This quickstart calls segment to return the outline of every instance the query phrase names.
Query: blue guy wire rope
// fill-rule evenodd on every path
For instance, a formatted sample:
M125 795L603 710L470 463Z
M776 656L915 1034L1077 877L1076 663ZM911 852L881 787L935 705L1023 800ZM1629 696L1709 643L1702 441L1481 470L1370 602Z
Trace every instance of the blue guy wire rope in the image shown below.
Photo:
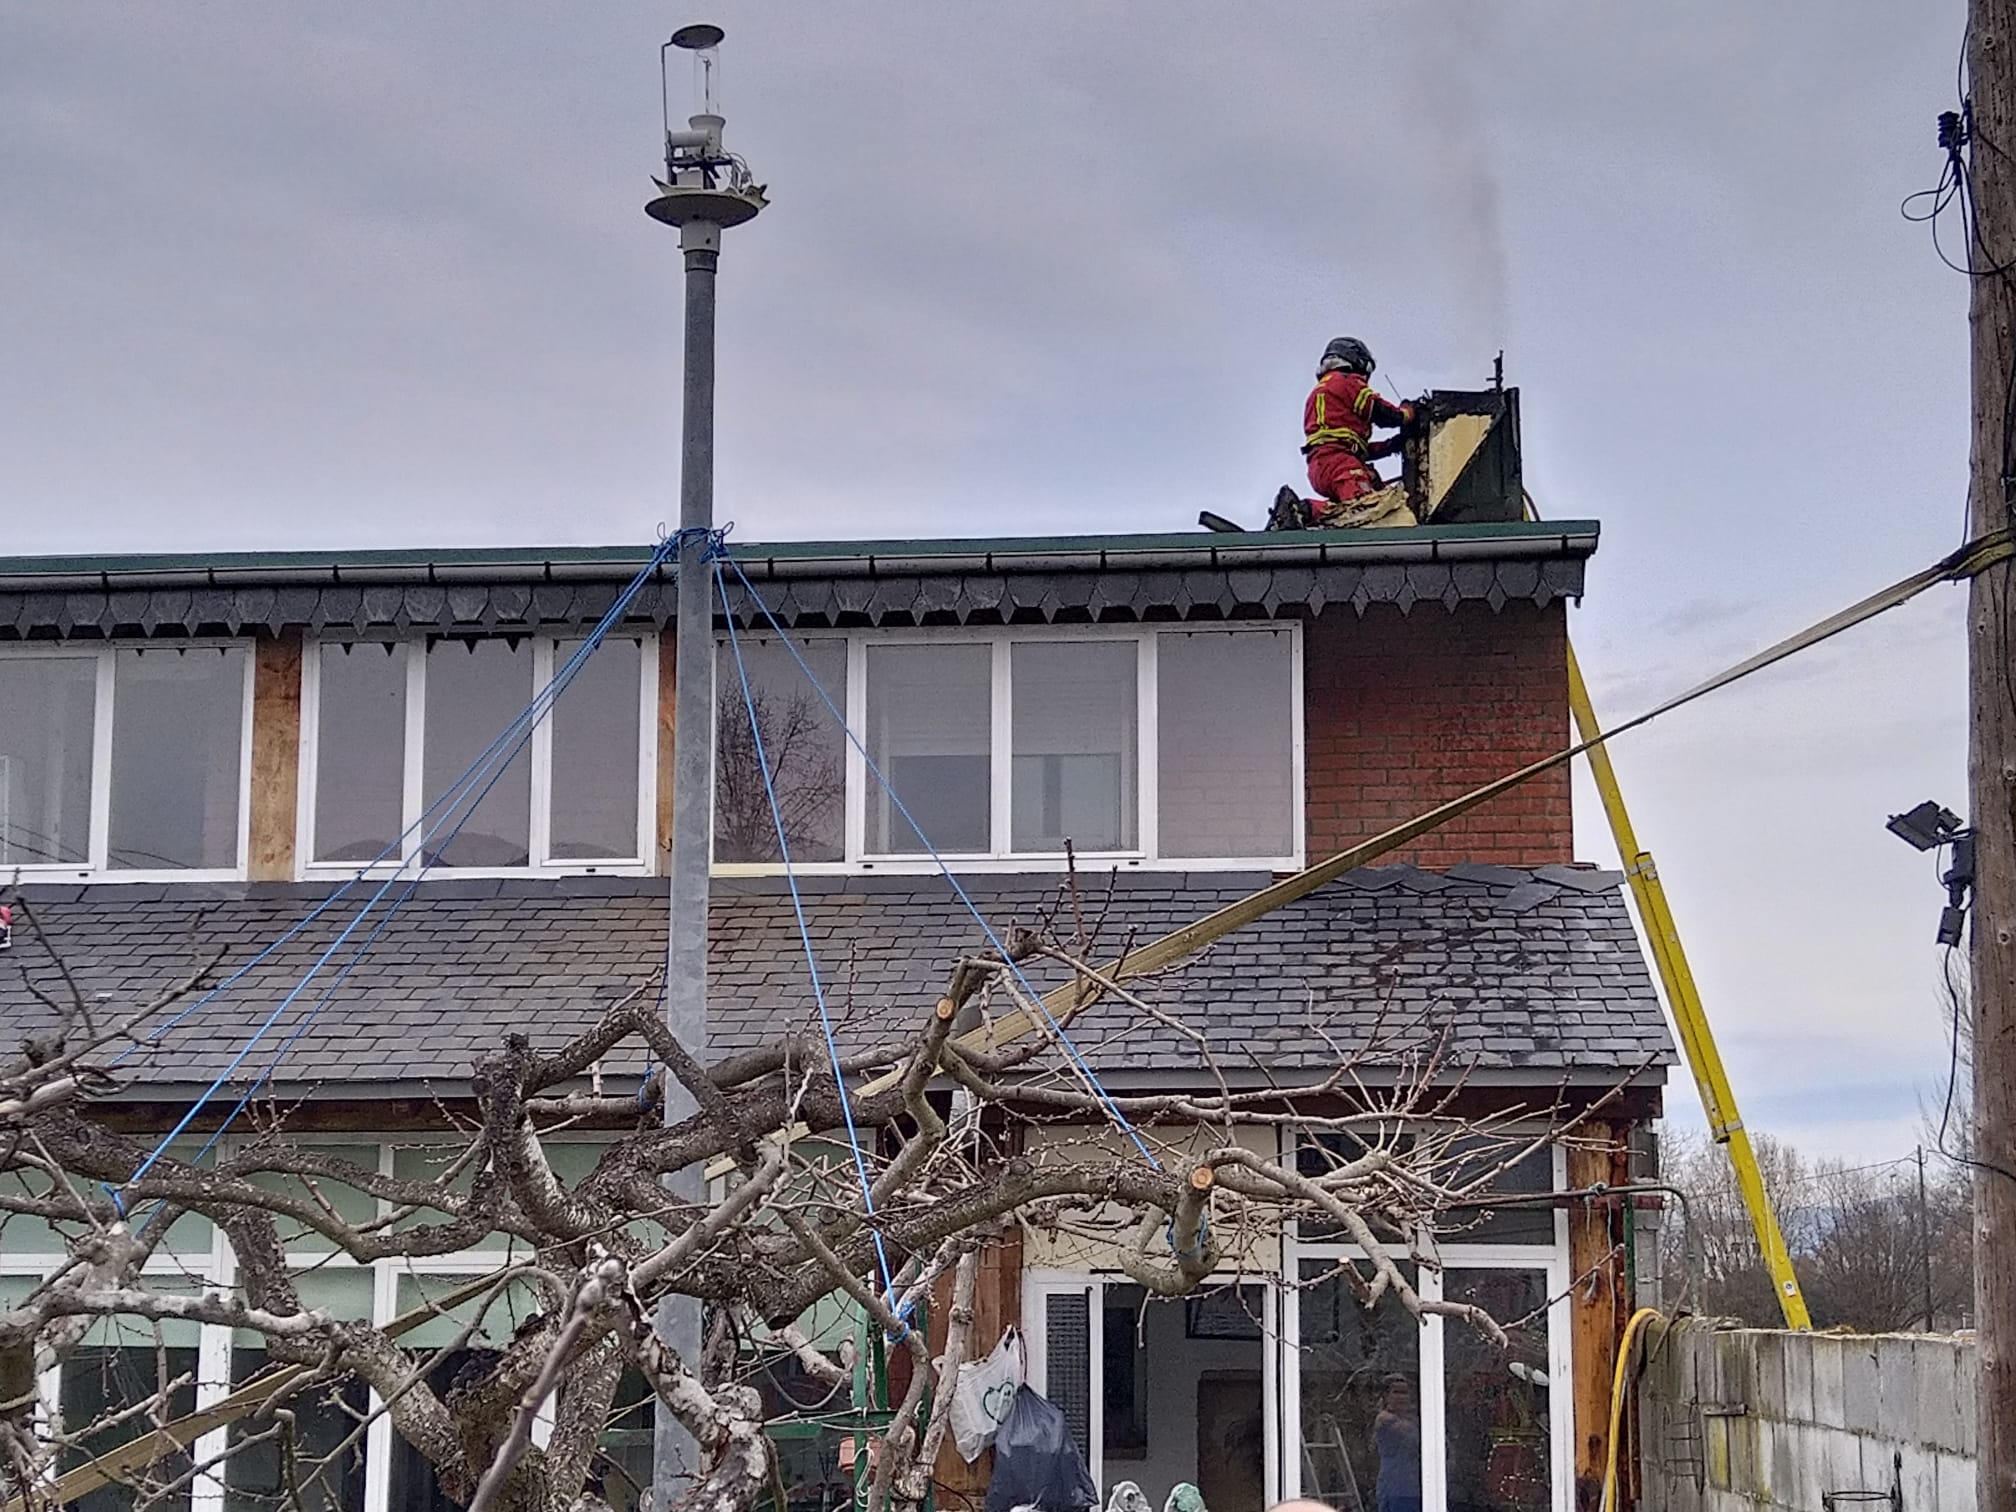
M530 738L531 734L653 573L675 553L689 533L681 529L660 542L645 565L622 590L570 659L466 771L411 825L327 899L202 998L153 1033L154 1040L217 997L367 878L370 869L403 850L406 840L446 803L450 810L421 834L419 864L401 893L200 1150L197 1159L214 1147L391 921L434 865L440 848L429 848L443 826L453 822L442 848L451 843ZM125 1211L121 1188L141 1179L233 1075L371 911L401 879L396 869L331 943L125 1183L105 1187L122 1215ZM473 800L467 795L481 779Z
M539 703L549 694L556 698L559 687L572 676L591 646L588 641L559 673L442 794L413 822L305 916L200 997L147 1034L144 1043L154 1043L209 1004L338 903L351 890L362 885L372 869L397 856L403 856L404 843L444 805L459 806L459 795L500 748L513 739L527 720L536 723L543 713ZM654 553L590 635L597 645L614 615L635 596L649 576L675 554L688 532L681 529L659 543ZM115 1067L143 1047L137 1044L126 1048L109 1063Z
M1129 1138L1153 1170L1163 1169L1144 1139L1121 1110L1062 1025L1048 1010L1047 1005L940 853L936 850L798 649L794 641L731 553L717 540L713 554L734 570L743 590L752 600L851 745L861 756L867 769L921 842L958 899L977 922L991 946L1042 1015L1114 1125ZM732 633L733 613L728 614Z
M287 1053L306 1032L343 982L368 953L435 864L424 847L436 832L431 831L423 837L421 863L407 881L401 894L392 901L374 927L344 965L335 973L316 1001L308 1010L196 1154L194 1160L199 1161L216 1145L274 1072ZM361 923L378 900L398 879L396 873L365 906L312 967L296 989L285 998L245 1048L249 1051L277 1019L291 1001L306 988L357 925ZM460 813L435 855L454 843L466 823L510 766L531 736L532 725L523 730L483 787ZM146 1170L144 1165L135 1175L136 1180Z
M788 837L768 759L738 633L728 600L727 583L717 556L714 569L745 710L778 844L808 971L864 1205L864 1217L870 1228L883 1279L886 1303L893 1312L898 1306L897 1293L883 1235L876 1223L872 1186L853 1112L827 998L790 853Z

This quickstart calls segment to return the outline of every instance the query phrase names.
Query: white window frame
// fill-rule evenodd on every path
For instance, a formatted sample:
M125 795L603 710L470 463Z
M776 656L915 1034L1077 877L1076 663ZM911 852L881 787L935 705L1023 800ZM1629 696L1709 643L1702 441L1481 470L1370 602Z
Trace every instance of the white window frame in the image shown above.
M1417 1245L1388 1244L1382 1253L1395 1260L1418 1261L1417 1291L1424 1300L1442 1301L1442 1276L1449 1268L1541 1271L1548 1303L1549 1429L1551 1512L1573 1512L1575 1495L1571 1303L1566 1210L1554 1207L1554 1241L1540 1244L1492 1243L1437 1243L1426 1237ZM1423 1512L1445 1512L1447 1505L1446 1376L1445 1329L1462 1326L1436 1314L1423 1319L1416 1398L1421 1414ZM1283 1499L1300 1498L1303 1493L1303 1450L1301 1430L1300 1285L1284 1285L1280 1321L1280 1428L1277 1462ZM1301 1241L1292 1225L1282 1235L1282 1278L1298 1281L1302 1262L1364 1258L1359 1246L1345 1241ZM1566 1153L1558 1144L1550 1149L1554 1191L1566 1189ZM1294 1160L1293 1141L1284 1137L1285 1160Z
M95 667L88 862L10 862L5 870L38 881L129 882L141 883L238 881L246 876L249 847L256 643L246 638L208 637L154 641L50 642L0 648L0 658L12 660L93 660ZM109 863L112 754L116 652L130 650L164 654L224 648L239 649L245 652L240 725L235 851L233 865L220 868L113 868Z
M1012 648L1016 643L1114 641L1136 644L1136 759L1137 847L1126 850L1075 853L1081 866L1150 871L1297 871L1305 864L1304 627L1296 619L1126 624L930 627L792 632L794 640L845 640L847 663L844 709L847 725L866 742L869 650L884 645L985 646L991 650L990 707L990 850L943 852L946 863L961 873L1063 871L1069 863L1063 852L1024 852L1012 850ZM1273 856L1165 857L1159 854L1159 640L1162 635L1198 633L1284 634L1289 637L1291 853ZM794 863L793 870L806 874L933 873L938 866L928 853L872 853L867 846L870 789L876 785L862 750L843 737L845 766L843 861ZM716 861L712 870L722 876L776 875L782 863ZM749 631L743 640L775 641L775 632ZM717 636L717 648L728 645L727 636Z
M406 646L405 730L402 802L403 854L368 868L373 875L393 875L418 863L421 832L415 827L423 812L426 662L429 640L466 638L438 631L419 636L381 637L330 635L308 638L304 652L297 808L297 878L326 880L356 875L359 862L316 860L315 824L319 754L321 649L324 645L370 647L397 644ZM612 631L610 636L641 641L639 666L635 854L627 857L555 858L550 853L550 815L553 766L553 721L565 692L533 728L527 757L530 771L529 859L527 865L510 867L434 866L429 875L468 878L580 875L651 875L656 819L658 690L660 639L654 632ZM534 693L548 685L561 662L557 648L580 644L586 634L511 636L532 642L531 687Z

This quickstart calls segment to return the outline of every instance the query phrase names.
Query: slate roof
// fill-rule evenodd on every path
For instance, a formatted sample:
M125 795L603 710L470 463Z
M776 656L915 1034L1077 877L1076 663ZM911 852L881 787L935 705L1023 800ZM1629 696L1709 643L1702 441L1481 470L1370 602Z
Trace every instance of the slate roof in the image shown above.
M731 544L735 558L782 621L808 627L1219 619L1315 614L1328 605L1456 608L1462 602L1549 604L1579 595L1599 531L1593 521L1432 526L1401 530L1111 536L957 541ZM491 550L0 558L0 640L252 634L300 630L335 633L563 631L596 622L650 555L638 548L500 548ZM664 568L631 601L628 622L664 626L676 612L675 574ZM762 614L737 585L730 596L738 622L754 624Z
M1482 1080L1547 1082L1671 1064L1674 1050L1613 874L1569 866L1527 870L1471 865L1434 873L1407 866L1362 869L1225 939L1185 973L1149 986L1155 1001L1204 1031L1226 1070L1253 1075L1334 1067L1340 1048L1375 1042L1388 1062L1447 1031L1453 1060ZM353 1097L457 1089L475 1054L513 1029L552 1049L653 973L664 952L663 879L591 877L424 882L312 1019L318 987L300 997L243 1065L245 1077L264 1070L291 1039L273 1074L275 1088ZM30 886L21 892L86 994L110 993L101 1016L147 999L221 946L228 952L219 976L245 964L330 895L323 884L160 885ZM935 876L803 878L810 928L846 1042L922 1021L959 953L985 945L978 927ZM711 955L715 1050L741 1049L814 1021L802 949L780 879L718 881ZM341 900L122 1070L158 1095L215 1077L356 912L361 896ZM1251 875L1134 873L1082 885L1081 901L1107 955L1130 935L1144 941L1242 896L1268 879ZM1197 1047L1125 1008L1103 1006L1073 1022L1072 1036L1109 1082L1201 1078ZM53 962L31 930L17 925L11 958L0 958L0 1046L12 1046L51 1017L27 986L62 992ZM995 928L1034 922L1059 907L1058 877L972 876L965 886ZM642 1059L627 1048L603 1067L613 1077L638 1075Z

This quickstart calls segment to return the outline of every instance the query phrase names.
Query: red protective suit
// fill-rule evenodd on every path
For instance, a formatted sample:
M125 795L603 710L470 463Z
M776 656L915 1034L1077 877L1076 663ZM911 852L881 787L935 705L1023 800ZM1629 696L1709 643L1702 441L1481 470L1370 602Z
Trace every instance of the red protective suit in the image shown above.
M1321 498L1337 503L1348 502L1384 486L1369 461L1397 449L1397 437L1374 443L1371 436L1375 426L1396 428L1412 422L1412 406L1393 404L1377 393L1366 376L1352 372L1334 371L1321 374L1305 405L1303 453L1307 456L1309 483Z

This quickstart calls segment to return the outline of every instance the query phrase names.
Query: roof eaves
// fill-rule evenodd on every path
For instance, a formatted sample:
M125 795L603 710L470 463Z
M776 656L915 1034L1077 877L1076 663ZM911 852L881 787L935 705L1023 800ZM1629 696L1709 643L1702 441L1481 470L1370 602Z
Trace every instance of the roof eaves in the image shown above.
M758 576L870 576L984 571L1046 572L1108 568L1163 569L1428 561L1585 558L1596 549L1600 527L1593 521L1547 521L1356 531L1247 532L733 544L734 559ZM623 578L649 561L650 549L634 546L383 549L334 552L241 552L103 556L83 555L0 557L0 591L293 584L577 580Z

